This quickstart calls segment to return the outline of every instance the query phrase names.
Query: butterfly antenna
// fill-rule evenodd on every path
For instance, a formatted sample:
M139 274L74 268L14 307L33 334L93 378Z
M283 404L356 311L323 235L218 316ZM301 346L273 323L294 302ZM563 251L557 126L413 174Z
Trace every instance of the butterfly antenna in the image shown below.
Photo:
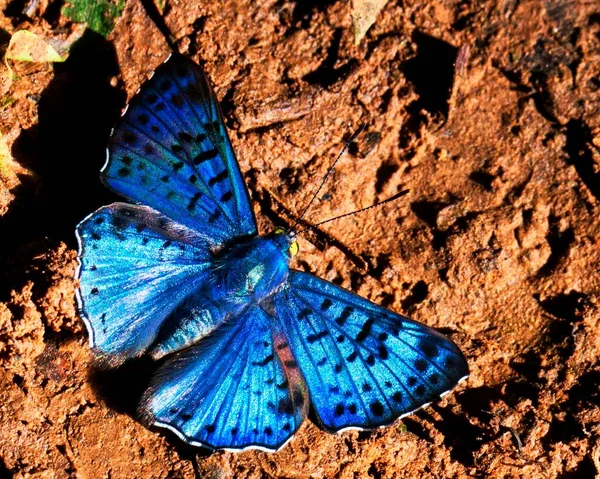
M376 203L372 205L347 213L328 219L307 227L296 233L299 234L309 229L313 229L324 224L346 217L361 213L363 212L396 200L397 199L409 193L408 188L399 192L391 197L384 200Z
M331 175L337 163L348 148L348 147L359 135L364 129L366 125L365 123L362 123L352 135L345 143L342 149L330 166L321 183L304 209L303 209L301 214L297 217L295 222L289 230L294 231L296 226L302 219L317 197L319 193Z

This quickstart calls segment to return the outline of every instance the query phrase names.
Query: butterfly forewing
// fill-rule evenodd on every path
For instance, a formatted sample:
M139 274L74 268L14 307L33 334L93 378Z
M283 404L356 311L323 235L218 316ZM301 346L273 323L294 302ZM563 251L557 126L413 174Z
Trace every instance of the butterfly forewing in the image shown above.
M104 181L112 188L129 199L148 205L176 221L207 235L217 245L236 237L256 234L255 222L248 195L226 132L216 98L201 68L186 57L172 55L139 90L112 134L109 146L109 159L103 171Z
M306 273L291 271L289 287L277 296L275 303L292 349L309 390L312 405L325 428L335 431L350 427L371 428L389 424L399 417L415 410L453 388L468 372L465 359L454 343L432 329L391 312L337 286Z

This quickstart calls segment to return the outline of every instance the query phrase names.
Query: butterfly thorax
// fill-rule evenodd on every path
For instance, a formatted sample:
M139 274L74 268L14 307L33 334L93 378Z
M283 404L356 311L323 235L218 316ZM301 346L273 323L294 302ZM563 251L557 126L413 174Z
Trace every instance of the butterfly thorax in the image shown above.
M248 241L236 245L227 251L215 261L215 284L219 290L223 291L227 300L234 302L241 302L244 306L248 303L256 304L278 291L287 279L289 268L289 263L291 256L289 252L290 240L283 234L274 234L267 236L256 236Z
M249 307L259 304L280 290L287 281L290 260L293 251L289 248L294 242L293 235L277 232L268 236L256 236L248 240L236 243L216 255L213 266L208 272L200 287L186 298L166 320L152 349L152 354L156 359L191 346L208 334L228 319L241 313Z

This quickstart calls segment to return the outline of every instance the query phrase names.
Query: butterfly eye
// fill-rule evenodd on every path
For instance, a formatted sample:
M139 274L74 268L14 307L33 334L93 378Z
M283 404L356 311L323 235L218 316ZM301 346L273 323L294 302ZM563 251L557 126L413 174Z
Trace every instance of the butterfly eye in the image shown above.
M290 245L289 250L290 254L292 257L296 255L298 253L299 249L298 243L295 241L293 241Z

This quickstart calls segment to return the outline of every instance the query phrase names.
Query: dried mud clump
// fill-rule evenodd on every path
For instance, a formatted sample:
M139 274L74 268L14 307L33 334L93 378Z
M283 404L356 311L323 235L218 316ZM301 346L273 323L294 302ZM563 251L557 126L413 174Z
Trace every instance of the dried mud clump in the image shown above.
M413 478L465 477L590 478L600 475L600 274L600 69L600 16L594 2L539 1L469 2L388 2L361 43L355 47L348 2L167 2L161 15L152 2L130 1L107 39L88 31L75 45L67 62L56 66L14 64L15 77L1 109L0 130L13 160L4 163L0 182L0 478L137 478L216 477ZM135 406L148 380L147 364L127 365L115 372L95 368L74 302L76 257L75 224L92 211L117 199L101 186L98 177L111 127L130 96L168 54L170 44L202 63L216 87L263 232L302 209L346 138L363 122L366 130L349 147L307 218L311 223L368 205L408 188L411 192L397 202L327 225L301 239L296 268L308 270L445 332L463 348L471 369L470 379L451 395L395 425L374 431L329 435L308 421L282 452L208 453L187 448L174 438L145 428L134 419ZM44 36L65 35L74 27L51 3L41 2L29 19L21 11L22 2L4 2L0 26L8 31L29 27Z

